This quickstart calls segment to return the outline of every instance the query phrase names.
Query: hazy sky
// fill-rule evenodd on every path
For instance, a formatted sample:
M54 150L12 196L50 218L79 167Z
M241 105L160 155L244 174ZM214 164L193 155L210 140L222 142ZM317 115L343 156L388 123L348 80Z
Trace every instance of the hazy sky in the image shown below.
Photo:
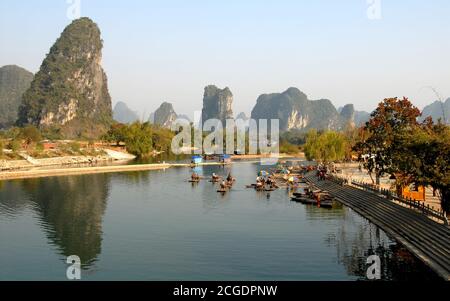
M192 115L193 111L201 108L204 87L209 84L230 87L234 95L234 114L244 111L249 114L258 96L263 93L281 92L292 86L298 87L312 99L329 98L337 107L352 102L359 110L372 110L384 97L407 96L420 108L437 98L427 86L434 86L444 98L450 97L450 0L380 0L381 19L376 8L376 0L337 0L282 1L249 0L193 1L81 0L81 16L89 16L100 26L104 42L103 65L109 79L109 88L114 102L125 101L133 109L148 113L155 110L162 101L173 102L176 112ZM0 0L0 65L15 64L36 72L49 49L63 30L71 21L68 17L69 0Z

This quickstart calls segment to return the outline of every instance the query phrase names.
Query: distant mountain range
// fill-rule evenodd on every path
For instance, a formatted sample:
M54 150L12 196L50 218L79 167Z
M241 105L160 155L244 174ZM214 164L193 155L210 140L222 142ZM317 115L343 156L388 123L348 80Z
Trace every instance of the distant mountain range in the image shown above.
M423 121L425 118L430 117L436 122L440 119L443 123L450 124L450 98L449 98L444 102L440 101L436 101L433 103L425 107L422 112L422 117L421 115L420 121Z
M172 123L177 119L183 119L191 122L190 118L186 115L178 115L175 111L172 104L167 102L163 102L157 110L149 115L148 122L167 128L171 128ZM113 112L114 120L118 122L128 124L140 120L138 113L130 109L126 103L122 102L118 102L115 106Z
M344 129L348 126L355 126L355 113L353 105L347 105L339 112L334 106L331 101L327 99L313 100L309 100L306 94L293 87L282 93L264 94L257 99L257 105L252 109L251 118L256 120L263 119L279 119L280 123L280 131L299 130L307 130L313 128L322 130L326 129L335 130L340 130Z
M132 110L128 107L126 103L122 102L118 102L115 106L113 110L113 117L115 121L126 124L134 122L139 120L139 116L138 113Z
M365 111L356 111L355 109L353 118L354 120L355 126L361 126L365 124L370 118L370 113L369 113ZM340 107L337 109L339 113L341 113L343 109L343 107Z
M88 18L80 18L67 26L50 50L36 75L18 66L5 66L0 68L0 128L8 128L15 124L23 126L30 124L42 128L50 127L59 130L63 137L69 138L84 137L97 137L108 129L113 120L124 123L130 123L140 119L138 113L133 111L123 102L118 102L112 111L111 98L108 91L107 77L102 68L101 63L103 42L98 26ZM280 119L280 131L319 129L341 130L364 124L370 117L369 113L355 110L354 106L350 104L338 109L327 99L311 100L297 88L293 87L281 93L263 94L259 96L251 113L251 118L256 120L265 119ZM228 87L221 89L214 85L207 85L204 90L203 97L202 120L217 119L223 121L233 118L233 94ZM169 128L176 118L190 119L185 115L180 115L175 112L172 104L165 102L151 115L147 121ZM449 123L450 119L450 98L443 102L435 102L424 108L422 120L430 115L436 122L439 118ZM248 123L249 118L244 112L235 117Z

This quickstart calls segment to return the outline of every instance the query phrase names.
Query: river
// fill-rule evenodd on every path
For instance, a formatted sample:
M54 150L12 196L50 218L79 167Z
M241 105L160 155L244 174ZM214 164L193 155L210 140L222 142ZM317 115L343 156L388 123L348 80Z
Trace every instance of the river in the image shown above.
M267 194L244 188L246 184L254 183L257 172L262 168L257 164L244 162L225 167L211 166L201 168L197 171L207 176L214 172L224 175L230 172L238 179L235 187L225 195L217 194L215 185L205 180L195 186L187 182L191 170L184 168L174 168L166 170L42 178L0 182L0 280L66 280L67 256L76 255L82 259L82 280L365 280L367 267L366 260L369 255L376 254L381 258L383 280L433 280L438 277L405 249L387 236L384 232L345 206L337 206L333 209L323 209L292 202L287 191L283 189Z

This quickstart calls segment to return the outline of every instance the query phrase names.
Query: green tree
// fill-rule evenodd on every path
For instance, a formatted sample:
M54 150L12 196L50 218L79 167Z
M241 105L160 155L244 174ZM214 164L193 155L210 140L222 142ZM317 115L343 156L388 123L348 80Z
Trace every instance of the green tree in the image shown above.
M396 153L393 158L393 164L392 168L397 172L397 183L402 186L414 183L417 185L430 186L438 193L445 208L449 209L450 201L450 127L441 123L435 124L429 119L422 124L398 139L397 142L401 147L401 153Z
M112 143L114 142L115 143L119 146L121 142L125 142L128 132L129 128L127 125L119 123L114 123L116 124L113 124L105 135L103 135L102 140Z
M322 163L327 163L341 160L345 159L347 147L348 142L344 134L332 131L326 131L322 133L318 133L315 129L311 129L308 133L306 137L306 143L304 149L307 160L315 160Z
M129 126L125 140L126 148L128 152L139 157L144 157L150 154L153 148L152 135L152 128L149 123L145 123L135 122Z
M73 141L75 142L71 142L69 145L70 150L75 153L80 153L81 149L81 146L79 142Z
M37 143L41 141L42 140L42 136L40 131L34 126L30 125L21 129L20 133L20 137L26 141L24 142L28 145L32 144L33 143Z
M152 126L152 148L156 150L167 152L170 152L172 140L174 136L173 132L167 129L159 127L156 127Z
M19 151L22 147L21 141L17 139L14 139L9 142L8 147L10 149L15 153Z

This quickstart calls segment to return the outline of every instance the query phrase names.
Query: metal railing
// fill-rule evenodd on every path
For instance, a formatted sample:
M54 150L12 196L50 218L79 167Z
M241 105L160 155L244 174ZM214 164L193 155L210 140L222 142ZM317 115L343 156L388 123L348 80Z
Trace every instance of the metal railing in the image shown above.
M386 199L398 202L410 208L418 211L427 216L433 217L443 221L445 225L449 225L449 222L447 218L444 210L437 210L429 205L425 205L425 202L421 202L410 198L401 197L392 191L388 189L384 189L377 185L352 180L351 185L365 191L370 192L376 194L380 196L384 196ZM328 179L340 185L349 185L348 179L343 178L333 175L331 175Z

